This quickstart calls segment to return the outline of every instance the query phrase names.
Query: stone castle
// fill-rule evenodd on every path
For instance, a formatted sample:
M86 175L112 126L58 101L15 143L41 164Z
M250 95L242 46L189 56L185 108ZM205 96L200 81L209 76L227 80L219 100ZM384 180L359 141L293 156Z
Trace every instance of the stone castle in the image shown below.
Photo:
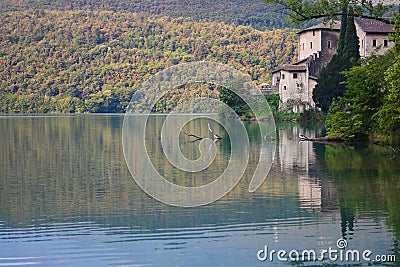
M312 107L316 107L312 97L321 69L326 66L336 52L338 44L340 32L340 22L334 21L326 24L322 23L305 29L298 32L299 37L298 54L298 58L297 63L280 66L272 72L272 88L279 91L280 99L280 109L296 112L301 112ZM359 18L355 18L355 23L360 45L360 53L361 57L365 57L375 54L379 55L384 53L389 49L393 47L394 43L390 41L388 35L394 32L393 25L371 19Z

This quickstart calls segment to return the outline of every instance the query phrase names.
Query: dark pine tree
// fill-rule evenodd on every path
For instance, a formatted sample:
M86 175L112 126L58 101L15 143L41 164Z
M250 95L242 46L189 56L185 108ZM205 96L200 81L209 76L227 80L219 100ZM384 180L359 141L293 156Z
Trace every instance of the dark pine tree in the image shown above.
M358 63L360 57L359 52L359 41L357 35L353 17L342 16L340 35L338 45L337 54L334 55L329 63L322 69L316 86L313 91L313 99L317 106L321 108L323 112L327 112L333 100L344 95L345 87L343 83L345 79L341 72L350 68Z
M347 18L347 20L346 31L344 40L345 40L344 44L343 57L344 61L349 63L348 69L349 68L357 64L360 58L359 47L359 40L357 34L353 16Z
M345 39L347 26L347 15L342 15L341 20L341 24L339 40L338 44L337 53L339 55L341 55L343 52L345 43Z
M339 73L344 70L342 61L340 56L337 54L332 57L332 60L328 64L328 65L321 70L320 76L317 84L313 91L313 99L316 105L321 108L322 111L327 112L334 98L339 96L338 92L344 90L344 85L340 84L344 79L343 75Z

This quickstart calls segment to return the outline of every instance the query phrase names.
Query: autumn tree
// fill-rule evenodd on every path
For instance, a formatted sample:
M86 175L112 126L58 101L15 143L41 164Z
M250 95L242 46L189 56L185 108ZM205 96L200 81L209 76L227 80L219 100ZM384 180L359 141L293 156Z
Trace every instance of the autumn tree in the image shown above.
M39 12L26 10L17 12L0 12L0 23L5 26L0 28L0 78L0 112L14 113L79 112L124 112L134 92L142 82L161 70L180 63L205 60L227 64L249 75L257 83L268 81L271 69L277 65L290 63L294 56L296 37L294 30L257 31L250 26L240 26L210 21L196 22L188 18L153 17L143 14L123 12L106 12L72 11L68 12L44 10ZM170 109L178 100L169 95L166 110Z

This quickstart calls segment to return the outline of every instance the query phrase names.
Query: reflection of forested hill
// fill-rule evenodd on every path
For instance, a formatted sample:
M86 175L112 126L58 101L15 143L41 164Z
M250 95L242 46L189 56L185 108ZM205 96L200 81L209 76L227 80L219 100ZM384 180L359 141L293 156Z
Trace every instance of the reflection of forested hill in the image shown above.
M0 12L0 89L0 112L122 112L138 84L152 74L181 62L205 60L226 64L251 75L254 80L261 82L269 79L269 72L276 66L290 62L295 56L296 34L291 30L277 30L262 32L248 26L237 26L214 22L195 22L191 19L162 17L154 18L142 14L123 12L99 11L38 11Z
M296 218L302 212L299 207L297 197L297 180L293 177L286 178L284 184L279 174L268 177L268 183L264 183L260 188L257 195L247 192L252 173L246 173L243 179L224 199L203 208L185 209L164 205L145 194L133 180L124 160L121 130L124 117L113 115L84 115L80 116L35 116L7 117L0 119L0 134L6 142L0 142L0 168L0 210L1 220L11 224L18 222L23 226L39 218L60 221L65 219L71 221L93 221L115 226L139 226L144 229L158 229L190 227L205 225L219 225L241 223L261 223L274 219ZM196 176L175 172L177 181L187 186L191 184L196 186L203 181L196 180ZM148 147L152 154L151 158L161 162L161 143L150 143ZM154 129L159 128L163 122L159 115L151 119ZM160 171L170 174L173 170L172 166L160 163L154 166L166 169ZM230 159L225 156L216 159L222 161ZM218 170L210 178L219 175Z
M261 0L193 0L189 1L185 0L132 0L128 1L116 0L51 0L47 1L37 0L0 0L0 7L4 10L14 10L28 8L39 8L63 10L80 10L84 9L91 10L127 11L134 12L145 12L151 15L156 15L174 17L190 17L198 21L205 20L229 23L233 23L237 25L251 25L257 29L276 28L282 28L286 26L282 13L275 7L266 4Z

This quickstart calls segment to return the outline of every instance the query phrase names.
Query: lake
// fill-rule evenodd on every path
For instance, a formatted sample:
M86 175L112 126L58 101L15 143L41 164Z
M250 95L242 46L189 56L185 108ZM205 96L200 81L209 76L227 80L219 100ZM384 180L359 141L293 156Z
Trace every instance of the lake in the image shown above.
M394 266L396 262L372 262L376 255L389 259L393 254L399 259L400 225L400 155L391 148L372 145L360 146L326 144L300 141L297 135L304 134L310 137L322 136L322 125L302 125L294 123L276 124L277 136L271 171L267 178L255 192L248 192L249 183L259 154L258 126L253 123L244 124L249 133L250 161L242 179L227 195L210 204L192 208L173 207L162 203L145 194L132 177L125 162L122 135L123 115L0 116L0 266L22 266L29 265L52 266L245 266L360 265ZM188 176L171 166L161 152L157 130L163 122L163 116L153 116L148 127L148 152L152 157L154 166L174 183L189 186L198 186L212 182L211 174L219 175L226 166L232 148L229 137L215 143L216 154L215 163L207 169L208 173ZM338 260L332 259L326 252L318 262L301 258L289 262L278 258L278 253L270 255L271 250L297 251L300 255L304 250L313 250L319 253L330 248L337 251ZM199 157L198 142L191 142L190 136L180 136L182 153L193 160ZM348 250L371 251L370 260L350 261L339 257ZM203 122L194 122L188 130L204 135L209 131ZM338 240L345 244L342 250L338 249Z

